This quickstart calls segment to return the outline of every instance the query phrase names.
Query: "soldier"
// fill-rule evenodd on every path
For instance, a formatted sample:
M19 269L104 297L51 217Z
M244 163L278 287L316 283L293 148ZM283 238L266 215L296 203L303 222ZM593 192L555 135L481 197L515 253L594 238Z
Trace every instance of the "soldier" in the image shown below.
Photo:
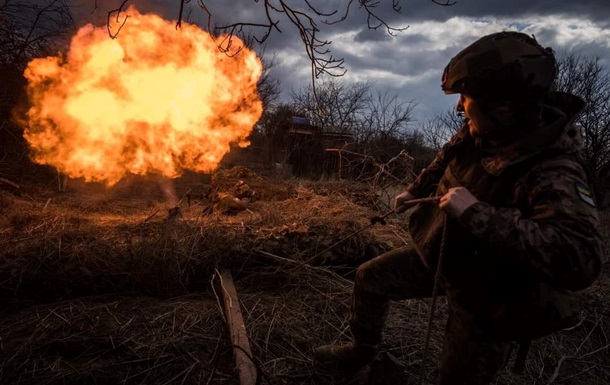
M439 385L489 384L506 363L512 341L525 342L572 325L576 314L572 293L590 286L599 276L601 268L601 239L594 199L581 158L582 135L572 122L585 103L575 96L550 90L556 74L556 61L552 50L539 45L533 37L517 32L501 32L482 37L456 55L446 67L442 79L442 89L447 94L460 94L457 110L464 113L466 123L442 149L433 161L404 192L394 199L397 208L410 200L433 195L441 197L440 202L418 204L409 217L410 246L386 253L361 265L356 274L350 319L350 326L354 339L350 344L322 346L315 351L315 360L353 373L373 360L382 342L382 330L389 311L389 301L431 296L438 266L438 283L448 302L448 319L441 358Z

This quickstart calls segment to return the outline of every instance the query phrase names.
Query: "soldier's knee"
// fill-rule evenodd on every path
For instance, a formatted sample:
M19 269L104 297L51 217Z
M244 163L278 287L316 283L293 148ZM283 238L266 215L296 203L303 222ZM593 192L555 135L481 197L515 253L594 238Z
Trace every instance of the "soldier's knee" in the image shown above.
M376 280L376 276L375 272L376 272L375 266L372 260L367 262L366 262L359 266L356 272L355 279L358 283L366 285Z

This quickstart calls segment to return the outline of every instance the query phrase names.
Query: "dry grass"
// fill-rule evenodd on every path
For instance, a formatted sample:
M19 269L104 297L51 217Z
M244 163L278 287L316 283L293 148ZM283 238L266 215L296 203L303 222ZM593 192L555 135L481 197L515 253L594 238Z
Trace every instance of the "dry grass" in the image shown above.
M243 178L260 196L247 210L235 215L203 215L208 180L194 176L178 181L176 187L179 198L188 192L194 197L190 207L182 201L180 219L170 220L166 201L156 185L139 181L103 191L89 186L74 186L73 192L61 193L32 187L20 198L0 192L0 298L3 307L0 323L0 384L237 384L229 340L218 302L215 269L225 266L233 271L257 366L268 384L339 384L347 381L312 365L311 350L318 345L348 340L347 316L351 291L350 272L362 261L375 254L404 244L403 222L395 217L386 226L374 225L322 255L319 266L305 266L302 262L366 225L376 212L371 209L376 195L361 185L333 182L317 183L292 180L272 180L251 174L227 174L218 180L224 188ZM581 296L586 308L580 327L534 342L525 374L518 376L505 371L497 382L514 385L537 384L606 384L610 382L609 315L607 302L610 286L607 274L592 290ZM393 304L383 347L403 362L411 383L418 381L431 302L414 300ZM442 341L446 303L440 299L423 383L433 383ZM604 231L608 234L608 218L606 214ZM341 265L331 269L323 265Z
M172 383L203 384L212 376L213 364L222 357L225 368L231 360L230 351L224 338L224 325L214 302L204 296L191 295L169 300L146 297L109 296L93 297L34 307L15 313L3 320L0 330L2 337L2 367L0 371L0 381L4 384L102 383L106 384L135 383L167 384ZM232 370L217 373L217 378L232 378Z

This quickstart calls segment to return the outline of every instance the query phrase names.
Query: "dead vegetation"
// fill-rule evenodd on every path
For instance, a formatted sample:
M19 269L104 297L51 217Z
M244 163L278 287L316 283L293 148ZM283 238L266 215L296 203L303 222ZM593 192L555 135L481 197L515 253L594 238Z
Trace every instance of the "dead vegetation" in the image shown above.
M230 215L205 212L211 180L200 175L188 175L176 182L176 192L181 201L179 215L170 216L168 202L156 183L135 178L110 189L70 181L67 192L58 193L44 184L23 186L21 197L0 189L0 296L2 317L0 321L0 384L234 384L238 382L219 296L222 291L216 272L223 267L233 272L254 356L264 384L339 384L347 381L313 365L310 352L318 345L350 339L347 323L353 269L362 261L405 243L404 218L392 217L385 226L375 225L325 252L313 267L302 262L370 223L370 217L384 212L385 207L375 205L378 196L365 185L348 182L309 182L260 176L246 169L234 168L216 177L214 185L226 190L242 179L257 194L246 210ZM607 275L581 298L586 305L582 321L577 328L534 342L524 375L511 374L508 367L499 382L514 385L537 384L607 384L610 379L609 311L607 303L610 287ZM393 305L384 348L402 361L410 383L418 383L429 312L429 301L412 300ZM425 360L424 383L433 383L442 339L445 303L441 298L432 337L430 356Z

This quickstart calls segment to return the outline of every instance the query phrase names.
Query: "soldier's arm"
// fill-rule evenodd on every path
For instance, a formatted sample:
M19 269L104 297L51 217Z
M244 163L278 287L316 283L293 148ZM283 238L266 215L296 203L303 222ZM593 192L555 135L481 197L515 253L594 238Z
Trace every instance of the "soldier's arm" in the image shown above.
M591 192L585 182L586 178L583 168L575 161L569 162L563 160L532 174L532 178L524 186L524 192L529 208L527 213L514 208L495 208L484 202L478 202L466 210L460 218L461 223L483 242L486 242L497 251L497 257L511 260L516 264L532 271L548 282L558 287L571 290L577 290L588 287L600 275L602 250L597 213Z
M444 173L449 161L453 158L453 151L464 141L468 131L468 127L464 125L461 130L456 133L442 148L436 155L433 161L425 168L421 171L415 181L408 186L406 190L407 191L417 198L426 197L435 193L437 185Z

